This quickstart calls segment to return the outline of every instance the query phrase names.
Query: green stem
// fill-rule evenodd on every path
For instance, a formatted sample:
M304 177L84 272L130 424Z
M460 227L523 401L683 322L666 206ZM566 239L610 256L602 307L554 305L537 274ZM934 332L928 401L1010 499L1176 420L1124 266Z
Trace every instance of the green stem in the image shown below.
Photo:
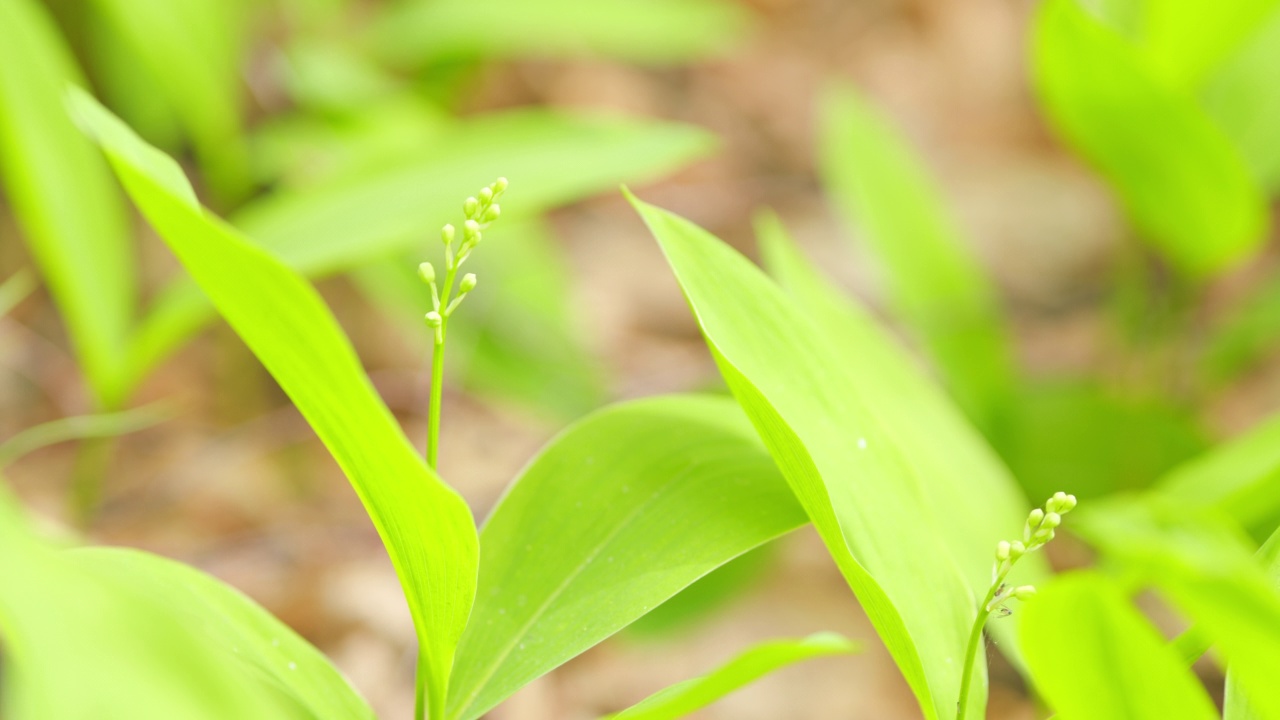
M433 471L438 467L439 431L441 412L444 365L444 345L442 341L434 344L432 363L432 376L431 380L426 459L429 466ZM443 335L443 325L441 335Z
M426 686L424 676L425 666L419 657L415 675L415 703L414 720L424 720L425 702L425 690Z
M1000 574L992 584L978 609L978 613L971 629L967 645L957 712L957 720L964 720L966 715L969 696L972 684L972 679L976 658L980 649L985 624L991 613L987 608L994 599L1008 573L1007 569L1005 573Z

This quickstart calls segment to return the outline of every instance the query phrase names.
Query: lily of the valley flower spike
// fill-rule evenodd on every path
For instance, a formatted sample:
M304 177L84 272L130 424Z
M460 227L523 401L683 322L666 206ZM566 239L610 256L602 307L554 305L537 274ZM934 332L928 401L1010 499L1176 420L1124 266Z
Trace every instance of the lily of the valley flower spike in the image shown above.
M462 239L458 243L457 230L452 224L445 224L441 231L441 240L445 248L445 260L443 282L439 284L436 269L431 262L423 262L419 267L419 276L431 289L433 309L425 315L426 324L433 330L434 336L428 436L426 453L429 466L433 469L437 468L443 375L444 347L449 319L465 298L478 285L475 273L466 273L458 280L459 271L483 237L483 233L502 213L497 201L508 187L508 181L501 177L487 187L482 188L476 196L468 197L463 204L465 220L462 227Z
M1006 604L1011 600L1027 601L1035 595L1036 589L1032 585L1008 586L1005 581L1009 573L1020 558L1041 548L1054 538L1063 516L1075 508L1077 501L1074 495L1058 492L1047 501L1043 509L1038 508L1031 511L1025 524L1021 540L1001 541L997 544L992 572L992 583L981 603L968 641L956 720L964 720L972 678L974 664L986 622L993 613L1007 617L1012 611Z

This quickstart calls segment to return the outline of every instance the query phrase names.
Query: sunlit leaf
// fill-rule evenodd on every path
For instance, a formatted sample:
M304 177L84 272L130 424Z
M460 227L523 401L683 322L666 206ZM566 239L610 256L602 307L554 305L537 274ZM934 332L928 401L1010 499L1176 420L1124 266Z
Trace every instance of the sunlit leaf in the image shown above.
M739 409L726 397L671 396L612 406L578 422L552 441L515 482L484 525L477 604L458 653L448 717L465 720L477 718L525 684L617 632L705 574L737 556L805 523L805 515Z
M746 29L748 17L739 5L721 0L597 0L586 4L575 0L436 0L429 2L403 2L382 13L366 41L374 53L394 64L413 67L448 57L609 57L644 63L680 63L725 51Z
M1040 5L1034 26L1033 78L1044 109L1057 131L1111 183L1141 235L1183 272L1196 277L1208 276L1252 254L1260 245L1267 225L1266 204L1245 163L1227 138L1196 105L1190 94L1166 87L1150 74L1132 47L1111 30L1095 21L1073 0L1048 0Z
M1240 0L1207 6L1199 0L1141 0L1141 21L1136 43L1140 57L1156 78L1172 87L1195 89L1246 40L1256 32L1263 22L1280 4L1275 0Z
M1228 667L1224 696L1224 720L1261 720L1265 717L1248 697L1248 691L1239 678L1238 674ZM1280 591L1280 528L1277 528L1259 550L1258 556L1274 588Z
M181 171L169 158L147 145L85 93L72 96L72 107L84 129L102 146L131 197L221 313L287 393L333 455L362 499L395 565L413 614L430 694L442 703L456 645L467 620L475 593L477 538L471 515L464 501L426 466L368 380L352 347L316 291L301 277L192 201L189 187L183 192Z
M1280 142L1275 131L1280 124L1280 86L1275 79L1280 76L1280 11L1276 11L1250 39L1241 47L1214 73L1205 86L1204 104L1209 114L1235 145L1257 181L1273 193L1280 190Z
M82 367L99 405L113 409L123 401L122 375L136 292L128 224L121 199L105 163L68 120L62 98L69 82L81 83L74 61L43 6L33 0L7 0L0 4L0 176L10 205L34 259L60 311Z
M1111 580L1089 572L1075 572L1056 579L1019 610L1022 649L1037 689L1062 720L1211 720L1217 717L1216 709L1198 681L1150 623L1129 602Z
M990 560L970 566L993 533L1013 534L1022 523L1022 514L1004 514L1005 500L1016 492L1000 477L957 475L955 470L987 450L968 446L977 436L928 435L925 426L904 428L885 416L897 413L882 404L885 396L872 388L882 379L862 372L857 356L848 357L812 313L791 299L742 256L690 222L632 199L668 257L724 378L760 434L917 697L927 719L949 716L957 703L967 632L976 614L976 597L991 580L987 574L979 591L969 581L990 570ZM968 502L948 505L961 485L978 498L989 488L996 489L981 535L962 536ZM967 460L936 475L932 458L951 451ZM985 691L973 694L975 716L985 703Z
M891 307L922 340L955 399L981 428L998 432L1009 409L1014 371L994 289L974 257L931 177L902 137L854 89L839 85L828 92L823 105L823 145L821 161L826 187L845 217L883 266Z
M608 716L609 720L676 720L708 705L738 689L772 672L800 661L821 657L849 654L858 651L859 646L837 635L827 633L813 635L799 640L779 640L762 643L744 652L708 674L666 688L624 711Z
M353 714L312 715L268 676L243 665L200 631L202 621L221 622L199 605L173 606L174 588L159 597L97 562L95 556L55 549L35 537L4 487L0 487L0 576L0 636L4 650L4 692L0 694L0 713L9 720L222 720L226 718L344 718L369 717ZM308 647L298 658L309 674L319 665L328 667L318 652ZM241 604L265 617L266 612L237 597ZM348 696L356 696L335 677ZM290 643L306 644L289 634Z

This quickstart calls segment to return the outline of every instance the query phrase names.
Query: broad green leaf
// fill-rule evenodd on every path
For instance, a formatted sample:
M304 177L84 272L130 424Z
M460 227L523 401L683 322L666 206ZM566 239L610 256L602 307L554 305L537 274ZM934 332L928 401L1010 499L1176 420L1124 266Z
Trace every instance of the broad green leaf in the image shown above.
M42 5L34 0L7 0L0 4L0 179L32 255L58 307L93 394L101 407L113 408L122 403L125 390L121 383L136 292L129 227L122 202L105 163L68 120L62 98L69 83L81 83L74 61Z
M632 198L666 255L729 387L752 421L904 675L928 720L950 715L956 706L968 629L977 613L977 590L967 581L990 569L990 560L972 568L967 563L987 541L987 532L1014 534L1023 518L1001 514L1005 489L999 487L982 536L958 537L965 508L943 504L954 496L951 485L964 482L978 498L1000 479L957 475L946 467L936 476L932 462L920 459L951 450L963 456L976 452L965 437L934 437L887 419L878 377L861 372L857 356L847 357L820 319L788 297L744 257L690 222ZM985 702L985 692L974 693L972 710L978 715Z
M1083 500L1149 487L1159 476L1208 448L1209 441L1193 413L1162 396L1143 396L1122 388L1107 387L1095 378L1035 378L1018 389L1013 417L999 444L1004 458L1030 498L1046 497L1064 488Z
M1238 437L1229 440L1178 466L1162 477L1155 488L1156 492L1193 507L1212 507L1225 513L1240 525L1252 532L1270 532L1280 518L1280 415L1267 420Z
M1036 596L1019 609L1021 646L1037 690L1062 720L1210 720L1217 718L1216 708L1195 677L1154 628L1107 577L1089 572L1075 572L1055 579Z
M1218 655L1228 663L1237 684L1248 693L1250 702L1265 717L1280 717L1280 686L1275 685L1274 669L1280 666L1280 591L1255 558L1251 542L1232 524L1225 522L1211 509L1154 496L1140 499L1122 499L1094 506L1077 518L1075 529L1110 559L1126 568L1138 579L1156 587L1219 649Z
M474 597L478 549L474 523L465 502L426 466L372 386L352 347L318 294L304 279L195 203L176 163L142 141L86 94L73 95L72 108L87 133L100 143L131 197L212 302L286 392L333 455L360 496L395 565L413 615L431 697L443 702L456 644L466 624Z
M36 450L69 440L114 437L138 431L153 426L170 418L171 414L168 408L158 404L119 412L61 418L25 429L0 443L0 471L18 459Z
M983 430L998 432L1009 409L1014 371L994 288L975 259L926 169L896 129L850 86L834 86L823 100L821 167L827 190L850 225L861 230L860 236L883 267L890 305L909 329L919 336L958 403Z
M304 709L306 717L318 720L374 720L373 711L324 655L276 617L230 586L181 563L139 551L111 548L88 548L69 552L75 564L87 571L115 579L167 606L186 628L203 643L221 652L221 662L242 664L249 675L258 679L289 700L289 704Z
M36 538L4 486L0 486L0 578L0 634L4 655L0 713L9 720L223 720L227 718L310 718L267 678L252 671L195 630L189 614L194 608L178 608L118 575L85 560L83 556L54 548Z
M766 266L823 335L831 339L847 373L858 380L858 395L869 409L873 407L877 420L909 455L912 469L919 477L931 479L927 490L935 509L947 509L937 515L937 531L964 572L972 591L983 595L989 586L993 547L1017 531L1019 519L1025 515L1026 502L1015 481L991 449L932 381L916 370L912 360L863 308L835 287L802 256L776 216L764 214L756 224ZM1014 582L1039 582L1048 572L1040 557L1031 556L1020 564ZM1002 641L1002 648L1017 660L1012 624L993 624L988 627ZM1036 497L1050 497L1061 486Z
M1058 132L1110 182L1142 236L1181 271L1196 278L1219 272L1255 252L1264 238L1267 222L1265 199L1236 149L1186 93L1165 87L1152 76L1126 41L1088 16L1073 0L1046 0L1039 8L1034 26L1033 59L1034 83L1045 111Z
M36 289L36 280L33 274L26 268L15 273L0 284L0 319L5 316Z
M441 224L458 221L458 199L502 175L511 179L510 214L528 216L596 194L623 181L644 182L663 175L707 153L714 144L706 132L681 125L542 111L514 111L471 120L436 136L430 144L406 155L395 165L342 178L323 185L278 193L248 206L233 219L238 227L297 271L312 277L336 273L403 250L435 246ZM207 303L185 279L167 290L139 330L139 350L132 360L137 375L169 354L211 317Z
M670 396L613 406L581 420L552 441L515 481L483 527L480 577L475 609L458 653L447 716L452 719L474 720L527 683L617 632L708 572L739 555L805 523L805 515L742 414L730 399L716 397Z
M240 26L236 3L228 0L95 0L96 7L137 59L146 65L144 76L155 81L156 100L169 105L191 139L212 185L222 198L234 199L247 190L248 154L241 129L242 83L240 76Z
M762 643L744 652L708 674L666 688L624 711L608 716L609 720L676 720L700 709L774 671L803 660L857 652L860 646L840 636L828 633L823 633L796 640L779 640Z
M464 321L450 327L448 371L460 373L461 383L469 392L502 403L518 403L551 418L574 420L602 404L605 393L600 371L586 349L573 306L571 273L546 223L539 221L504 221L485 234L486 251L468 258L468 269L476 273L484 289L468 297ZM387 315L395 319L420 352L430 352L431 334L423 331L422 313L430 307L430 292L418 276L417 267L424 257L404 255L360 267L353 275L366 294L383 306Z
M1233 54L1206 83L1204 90L1204 105L1208 113L1235 145L1257 181L1273 194L1280 190L1280 143L1275 128L1280 125L1280 90L1275 79L1280 76L1280 11L1275 11L1253 37Z
M749 18L739 5L721 0L597 0L588 4L572 0L436 0L428 2L403 2L384 12L375 22L366 40L373 52L392 64L414 67L453 57L608 57L650 64L675 64L725 52L742 34Z
M1243 0L1207 5L1199 0L1142 0L1140 30L1136 44L1140 57L1156 78L1170 87L1190 89L1198 88L1209 75L1246 40L1257 31L1263 22L1280 4L1275 0Z
M778 548L776 543L769 543L742 555L714 570L629 626L626 632L626 640L641 642L676 637L722 612L735 601L745 598L764 583L775 563Z

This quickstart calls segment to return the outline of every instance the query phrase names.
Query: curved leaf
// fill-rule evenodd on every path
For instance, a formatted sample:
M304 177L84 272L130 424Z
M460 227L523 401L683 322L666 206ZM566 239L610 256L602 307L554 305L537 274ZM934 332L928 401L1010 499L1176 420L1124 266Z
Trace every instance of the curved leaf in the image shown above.
M1207 82L1204 89L1204 105L1208 113L1235 145L1257 181L1273 194L1280 190L1280 141L1275 130L1280 124L1280 89L1275 80L1280 74L1280 11L1274 11L1259 31L1230 57Z
M0 178L33 257L60 310L84 373L100 407L111 409L121 404L127 388L123 387L124 362L136 297L130 230L122 201L105 163L67 118L63 98L67 84L82 82L73 60L42 5L32 0L8 0L0 4Z
M827 633L820 633L802 639L769 641L751 648L710 673L672 686L621 712L608 716L609 720L676 720L700 709L774 671L803 660L858 652L859 646L838 635Z
M1021 646L1037 689L1063 720L1211 720L1217 718L1216 708L1198 681L1154 627L1130 603L1111 581L1095 573L1077 572L1056 578L1020 610Z
M71 440L114 437L132 433L158 424L172 417L169 409L160 403L115 413L65 417L27 428L0 442L0 471L27 454L51 445Z
M1257 251L1264 237L1267 224L1266 201L1235 148L1186 94L1163 86L1149 75L1131 47L1112 31L1092 19L1072 0L1046 0L1039 9L1034 32L1034 81L1043 106L1058 131L1110 181L1132 219L1147 240L1183 272L1199 278L1219 271Z
M929 474L934 468L917 460L934 443L966 443L966 438L936 438L884 420L883 396L869 389L880 379L860 373L856 358L847 357L809 313L789 298L746 259L696 225L632 198L670 262L724 377L781 469L913 690L927 719L951 714L959 694L961 664L979 593L967 580L980 572L966 562L979 551L957 553L955 545L985 542L981 537L954 537L941 529L954 528L956 508L942 503L953 494L943 487L952 483L989 482L984 478ZM997 509L989 516L991 527L1013 535L1023 517L1003 517ZM980 711L986 693L975 693L971 710Z
M175 162L142 141L89 96L79 92L71 97L73 109L84 128L103 148L129 194L216 307L283 388L336 459L363 502L394 563L414 619L430 693L442 702L455 651L474 599L478 548L474 523L464 500L426 467L371 384L349 342L315 289L293 271L196 204Z
M483 527L480 577L475 612L459 649L447 716L474 720L527 683L615 633L707 573L748 550L805 524L805 515L739 409L726 397L670 396L612 406L587 417L554 439L516 480Z

